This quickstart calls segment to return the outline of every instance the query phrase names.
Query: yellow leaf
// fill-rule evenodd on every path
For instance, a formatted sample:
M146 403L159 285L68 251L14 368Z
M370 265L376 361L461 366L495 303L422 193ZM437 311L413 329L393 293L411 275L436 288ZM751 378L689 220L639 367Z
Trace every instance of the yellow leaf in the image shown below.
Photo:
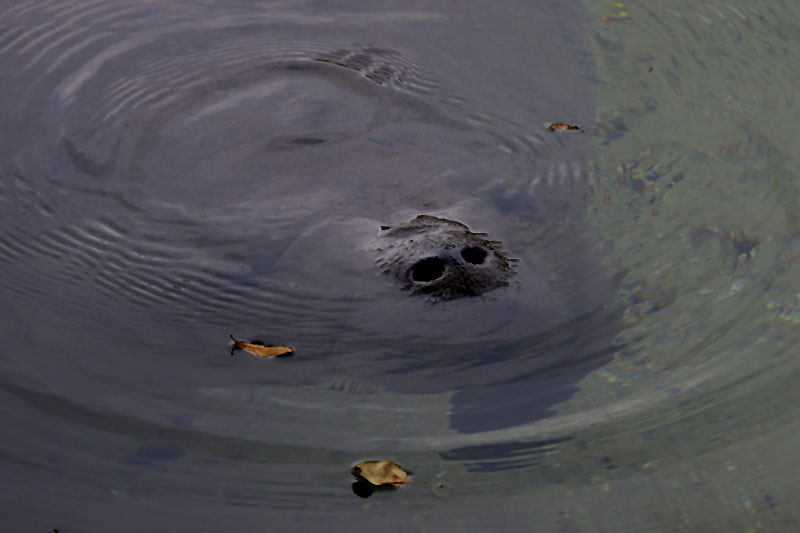
M353 469L352 473L356 476L362 478L376 486L388 484L398 486L410 482L408 479L408 473L395 463L388 460L382 460L380 461L365 461L357 464Z
M549 125L549 131L557 131L574 130L583 131L581 127L576 125L572 125L565 123L553 123Z
M284 355L293 353L293 348L284 346L270 347L260 345L247 343L237 339L231 335L230 336L233 341L235 346L247 352L260 357L270 357Z

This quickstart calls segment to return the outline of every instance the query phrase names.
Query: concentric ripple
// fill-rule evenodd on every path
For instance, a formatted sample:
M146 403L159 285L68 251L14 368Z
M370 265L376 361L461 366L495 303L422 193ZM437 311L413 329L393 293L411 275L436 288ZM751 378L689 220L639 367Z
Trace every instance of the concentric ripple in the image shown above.
M328 5L235 0L230 2L42 0L0 5L0 117L0 293L6 306L0 326L3 354L0 403L9 438L0 441L2 512L18 530L114 530L152 516L158 527L194 530L338 528L460 530L532 527L544 531L797 530L797 395L800 294L796 271L800 227L795 107L798 8L790 2L586 2L588 15L569 2L537 2ZM514 279L478 298L434 303L402 293L380 274L381 227L403 224L421 213L456 221L500 241L516 263ZM446 489L413 486L363 502L350 493L347 470L356 460L390 458ZM275 361L228 354L227 335L294 346L296 356ZM551 122L578 124L583 131L549 132Z
M59 263L57 269L42 261L56 302L58 288L82 284L120 306L174 306L173 320L183 317L215 323L243 308L251 314L281 310L281 315L321 326L339 314L352 289L324 299L331 305L307 305L320 297L295 279L289 294L285 282L269 283L252 270L274 267L287 254L306 252L294 240L309 230L306 219L349 210L380 223L399 205L419 211L453 205L464 196L450 193L451 180L460 179L463 190L486 186L492 160L515 173L517 164L507 155L525 152L530 163L541 153L554 152L535 175L518 183L494 178L507 197L540 184L586 186L578 163L559 160L567 156L554 137L516 135L508 122L464 108L464 99L442 90L442 83L424 75L418 61L394 47L329 39L330 26L341 17L299 18L322 39L297 41L296 14L249 6L217 13L208 7L159 10L154 4L124 6L106 2L42 3L38 9L13 7L2 15L9 27L2 50L18 65L2 102L21 98L11 90L25 88L29 97L12 113L21 129L11 172L37 182L35 188L49 187L51 198L61 194L52 225L8 232L2 244L9 257L35 264L40 256ZM468 130L451 147L431 147L443 137L455 137L453 128ZM486 172L462 172L477 149ZM433 18L410 13L390 13L386 20ZM436 180L418 190L410 175ZM429 130L409 139L408 130L426 124ZM352 236L352 243L370 236L368 232ZM126 228L124 232L104 230L110 225ZM393 190L402 179L406 191ZM242 257L258 258L245 266ZM437 205L426 201L434 193Z
M563 85L555 88L533 73L539 62L529 54L508 60L513 41L474 58L450 49L454 35L496 36L493 26L443 7L401 11L378 7L317 9L265 2L119 2L75 0L16 4L0 11L0 65L9 75L0 89L0 111L11 126L0 135L0 218L0 292L15 305L1 332L12 355L0 392L13 408L9 415L33 435L42 429L17 413L41 411L52 426L65 425L66 446L79 449L83 431L112 450L95 463L83 453L75 459L91 476L110 468L122 471L108 491L143 499L148 491L124 476L153 470L165 473L160 486L179 492L186 480L171 470L183 461L210 467L207 478L228 487L223 490L186 489L190 498L247 506L272 494L271 508L297 509L303 483L338 483L336 468L361 454L401 449L430 467L431 456L489 471L527 467L587 426L584 419L549 419L556 405L572 397L579 379L613 359L620 327L614 274L601 261L607 249L584 219L593 188L604 176L590 152L591 133L554 134L546 124L566 120L593 131L593 79L579 24L566 24L557 35L529 35L531 49L556 51L582 70L565 69ZM398 291L378 270L381 227L409 221L421 213L458 221L501 242L518 264L513 283L460 302L436 303ZM228 356L228 334L294 347L297 355L288 361ZM269 467L271 476L300 474L285 486L246 475L247 494L234 490L223 465L230 460ZM42 441L35 468L53 469L54 447ZM315 488L308 492L331 506L344 499ZM557 8L545 8L530 21L557 21ZM485 467L485 446L490 446L498 463ZM542 52L540 68L553 68L552 58ZM529 36L528 26L514 26L515 35ZM498 94L486 95L486 81L494 83Z

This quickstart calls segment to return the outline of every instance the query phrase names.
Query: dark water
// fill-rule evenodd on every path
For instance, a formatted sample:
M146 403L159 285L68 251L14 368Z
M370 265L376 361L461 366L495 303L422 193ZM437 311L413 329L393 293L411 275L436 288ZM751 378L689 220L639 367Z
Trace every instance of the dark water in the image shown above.
M792 486L797 469L784 467L797 437L791 411L799 286L790 269L797 242L796 147L779 119L794 110L790 81L756 84L740 68L759 64L782 80L793 79L783 62L797 46L793 10L706 6L690 18L679 10L578 2L329 5L252 2L81 2L9 2L0 9L0 112L5 126L0 134L0 292L6 305L0 328L2 417L0 515L9 531L229 531L318 529L441 530L497 527L556 531L729 530L794 530ZM509 286L475 297L439 302L405 293L380 269L381 226L401 224L422 213L452 219L502 242L517 265ZM390 457L443 489L415 486L361 500L350 489L352 463ZM266 360L228 351L229 335L295 347L292 358ZM586 132L550 133L549 122L579 124ZM716 24L727 29L712 35L700 31Z

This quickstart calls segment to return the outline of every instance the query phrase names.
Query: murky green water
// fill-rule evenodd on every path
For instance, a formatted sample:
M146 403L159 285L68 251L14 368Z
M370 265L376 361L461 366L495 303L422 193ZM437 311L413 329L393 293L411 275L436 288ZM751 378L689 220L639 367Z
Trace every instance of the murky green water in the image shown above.
M616 339L623 348L614 361L582 382L583 391L558 410L579 425L590 419L595 426L585 441L567 454L561 446L558 467L547 469L566 483L560 510L565 530L615 530L790 531L798 527L796 484L800 475L791 458L798 441L797 397L800 279L793 264L800 253L797 157L800 145L791 131L797 112L795 96L798 75L790 60L799 53L797 5L785 2L633 3L585 3L595 17L590 30L597 57L599 83L597 127L606 137L596 137L602 165L613 178L598 186L588 217L616 244L609 260L627 271L620 296L627 302L626 331Z

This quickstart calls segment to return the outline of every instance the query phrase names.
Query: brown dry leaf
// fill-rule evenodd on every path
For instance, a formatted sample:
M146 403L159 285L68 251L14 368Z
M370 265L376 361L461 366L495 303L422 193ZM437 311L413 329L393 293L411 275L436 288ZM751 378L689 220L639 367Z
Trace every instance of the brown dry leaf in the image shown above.
M377 486L381 485L390 484L394 486L398 486L409 482L408 477L408 473L395 463L388 460L382 460L380 461L366 461L359 463L354 467L352 472L355 476L360 477Z
M387 485L397 486L405 484L416 483L408 477L409 473L392 461L388 460L380 460L378 461L366 461L358 463L352 470L352 474L376 486ZM443 488L444 484L436 482L417 481L417 483L429 486Z
M559 131L574 130L583 131L581 127L576 125L572 125L565 123L552 123L548 126L550 131Z
M284 346L269 347L261 345L247 343L237 339L231 335L230 336L236 347L259 357L270 357L284 355L293 353L293 348Z

